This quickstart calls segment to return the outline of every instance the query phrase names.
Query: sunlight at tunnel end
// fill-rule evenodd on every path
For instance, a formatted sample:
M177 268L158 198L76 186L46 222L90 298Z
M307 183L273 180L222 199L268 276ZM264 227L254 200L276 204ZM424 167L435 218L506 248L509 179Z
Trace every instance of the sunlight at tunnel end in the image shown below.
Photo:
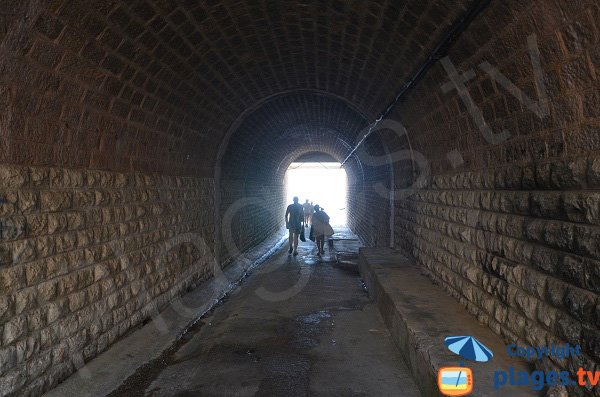
M339 162L295 162L290 164L285 174L284 180L286 199L288 203L292 202L294 196L299 197L299 202L302 204L307 200L322 207L330 217L330 224L345 225L347 220L346 212L347 200L347 175L345 170L341 168Z

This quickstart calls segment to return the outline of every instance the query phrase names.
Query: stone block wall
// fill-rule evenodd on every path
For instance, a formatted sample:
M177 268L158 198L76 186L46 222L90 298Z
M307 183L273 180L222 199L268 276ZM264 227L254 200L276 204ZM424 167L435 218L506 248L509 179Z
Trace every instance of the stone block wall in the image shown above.
M390 224L391 203L389 198L392 180L391 169L388 153L379 134L372 134L357 151L355 156L351 157L345 166L348 177L347 202L347 223L350 228L362 241L366 245L370 246L389 247L391 231Z
M575 373L580 366L590 370L597 368L600 358L600 223L600 157L583 158L482 171L464 172L435 176L427 186L397 205L397 241L421 263L430 277L464 304L472 314L506 339L523 345L580 344L584 353L579 359L556 360L551 364Z
M381 189L371 185L364 186L358 185L353 185L348 187L347 192L347 215L348 225L353 232L358 236L365 245L380 247L387 247L390 243L390 222L389 215L390 203L389 198L384 195L388 193L387 187Z
M277 234L283 235L285 225L284 218L286 205L285 203L284 184L277 185L265 184L255 181L239 181L228 179L223 179L220 184L221 189L220 218L221 244L220 263L226 264L242 253L258 244L267 238Z
M465 79L462 93L442 88L450 80L447 68L439 61L409 94L394 116L406 126L413 150L425 157L432 171L427 183L413 195L397 201L396 242L415 257L432 279L462 302L472 313L507 340L525 345L581 344L584 354L581 359L557 360L545 363L574 372L580 366L589 370L598 369L600 362L600 308L598 301L600 290L600 190L599 179L600 127L597 109L600 31L597 26L600 6L596 1L552 1L537 0L529 2L492 2L451 46L447 59ZM491 143L482 132L481 123L472 115L475 108L493 134L508 132L504 139ZM520 91L511 90L483 69L486 61ZM548 113L534 112L532 102L548 107ZM396 164L396 175L408 175L407 169ZM582 394L585 388L570 389L569 395ZM466 107L465 94L471 97L473 109ZM531 61L539 52L539 68ZM525 94L531 102L523 100Z
M38 395L51 388L88 360L105 350L121 336L157 313L169 300L212 274L212 252L214 244L213 202L214 188L212 179L58 168L28 167L0 165L0 311L0 389L3 395Z

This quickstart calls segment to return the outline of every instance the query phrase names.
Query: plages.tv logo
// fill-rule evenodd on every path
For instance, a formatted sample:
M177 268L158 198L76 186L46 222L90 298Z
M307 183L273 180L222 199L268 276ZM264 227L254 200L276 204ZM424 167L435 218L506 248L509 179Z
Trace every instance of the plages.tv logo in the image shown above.
M438 374L438 385L440 392L447 396L464 396L471 393L473 389L473 376L471 368L461 367L444 367L439 369Z
M443 367L438 370L438 387L441 393L447 396L455 397L468 395L473 391L474 383L473 374L471 369L464 366L462 361L459 366L451 367ZM449 350L467 360L482 362L488 362L493 356L493 352L488 348L472 336L450 336L445 338L445 344Z

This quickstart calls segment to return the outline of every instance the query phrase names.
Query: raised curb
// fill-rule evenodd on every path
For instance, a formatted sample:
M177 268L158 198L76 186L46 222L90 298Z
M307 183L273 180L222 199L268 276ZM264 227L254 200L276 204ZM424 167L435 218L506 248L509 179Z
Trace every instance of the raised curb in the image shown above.
M269 255L281 248L286 240L282 238L278 237L269 238L227 266L220 277L210 279L179 299L175 299L171 304L149 323L138 329L114 344L109 349L92 360L56 387L43 395L47 397L93 397L106 396L116 389L141 366L161 356L163 352L169 348L204 314L213 308L227 293L231 292L250 271L265 261Z
M376 303L391 333L394 342L400 350L424 397L436 397L441 396L437 386L437 373L440 368L446 366L458 366L461 358L448 350L444 344L444 336L469 335L474 336L493 351L495 357L488 363L465 362L465 365L473 370L474 390L470 396L484 397L491 396L541 396L542 392L536 392L528 387L505 386L497 390L493 389L493 374L495 370L507 370L511 365L517 370L531 371L527 362L508 357L505 344L499 337L469 314L463 306L430 281L411 260L404 256L401 252L386 248L361 248L359 252L359 268L371 297Z

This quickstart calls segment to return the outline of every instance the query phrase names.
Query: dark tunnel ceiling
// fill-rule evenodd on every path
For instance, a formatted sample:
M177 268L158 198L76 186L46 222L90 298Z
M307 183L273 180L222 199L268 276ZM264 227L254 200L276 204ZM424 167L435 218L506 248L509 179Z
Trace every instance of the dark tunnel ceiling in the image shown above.
M307 163L321 162L325 163L326 162L336 162L337 160L332 156L322 152L313 152L309 152L302 155L293 161Z
M342 100L325 95L312 92L295 92L272 99L246 117L230 138L229 144L222 160L222 176L235 179L265 179L273 178L272 181L280 181L289 164L307 153L319 152L324 153L339 162L348 154L360 133L368 125L364 117ZM368 142L372 150L383 153L383 148L377 136ZM356 175L358 164L351 161L348 165L348 170Z
M129 61L172 90L168 99L194 120L192 130L183 146L202 148L202 156L194 156L200 167L212 165L223 135L243 112L271 96L292 90L311 89L341 97L369 117L374 117L391 99L400 85L433 47L448 27L464 10L468 2L464 0L412 1L244 1L150 0L128 1L72 0L63 4L59 12L75 24L89 24L88 18L101 18L131 46Z

